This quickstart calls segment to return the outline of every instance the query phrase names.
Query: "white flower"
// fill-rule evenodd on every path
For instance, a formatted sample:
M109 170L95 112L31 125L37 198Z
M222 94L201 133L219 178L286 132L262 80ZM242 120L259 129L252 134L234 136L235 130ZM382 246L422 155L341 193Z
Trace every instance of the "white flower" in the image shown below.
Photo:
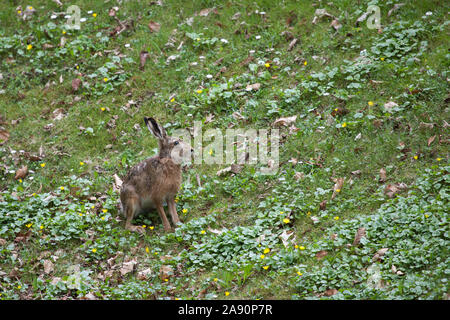
M81 17L80 22L84 22L88 19L85 18L82 18Z
M267 13L263 11L259 13L261 14L259 15L265 15Z
M210 74L209 74L205 76L207 77L206 78L210 79L214 77Z
M201 60L204 60L205 58L205 56L199 56L200 61Z
M229 43L228 42L228 40L226 39L221 39L220 41L225 44Z
M86 13L91 14L94 12L91 10L90 10Z
M55 15L51 15L50 19L51 18L52 19L56 19L58 17Z
M255 50L250 50L249 52L250 54L254 54L255 52Z
M258 35L256 36L255 37L256 41L257 40L261 39L261 37L262 36Z
M433 13L431 11L427 11L429 12L426 12L426 16L431 16Z
M128 48L130 47L130 44L128 43L124 45L127 49Z

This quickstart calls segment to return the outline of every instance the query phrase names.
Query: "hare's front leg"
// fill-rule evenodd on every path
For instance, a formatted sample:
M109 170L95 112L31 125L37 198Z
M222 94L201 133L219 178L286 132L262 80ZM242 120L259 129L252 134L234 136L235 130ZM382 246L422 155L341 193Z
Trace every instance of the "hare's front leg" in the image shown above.
M155 205L161 219L164 227L165 232L169 232L173 231L167 218L163 207L162 202L156 202Z
M167 202L169 211L170 214L174 225L176 225L181 222L176 211L176 204L174 200L174 198L169 198Z

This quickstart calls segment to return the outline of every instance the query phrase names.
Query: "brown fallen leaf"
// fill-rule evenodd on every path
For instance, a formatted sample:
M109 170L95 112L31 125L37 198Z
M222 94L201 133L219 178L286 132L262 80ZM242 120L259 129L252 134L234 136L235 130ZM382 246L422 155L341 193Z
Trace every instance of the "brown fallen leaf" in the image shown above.
M128 273L133 272L137 263L137 260L135 259L133 259L123 263L121 269L120 267L120 272L122 276L123 276Z
M298 41L298 38L294 38L290 43L288 47L288 51L290 51L294 48Z
M206 17L207 16L212 12L216 14L218 14L218 12L216 8L204 8L206 9L202 9L198 14L200 16Z
M19 169L16 172L15 178L16 180L19 179L24 179L28 173L28 168L25 164L25 166L23 166Z
M330 26L334 28L337 31L342 28L342 26L338 20L336 19L335 19L331 22Z
M334 295L338 293L338 290L334 289L330 289L326 290L323 294L325 296L330 296Z
M403 183L398 183L400 184L388 184L385 188L384 192L389 198L393 198L396 194L406 189L407 189L407 185Z
M148 52L143 50L143 51L140 52L140 70L144 70L144 68L147 58L151 57L150 56Z
M427 144L429 146L433 143L436 137L436 135L432 136L428 139Z
M261 84L259 83L256 83L252 84L248 84L246 87L246 91L259 90L261 86Z
M79 78L77 78L72 80L72 92L74 92L78 91L79 88L81 84L81 79Z
M390 17L392 13L396 11L401 7L405 5L405 3L397 3L399 4L394 4L393 8L389 10L387 16Z
M319 205L320 210L326 210L326 206L327 202L326 200L323 200Z
M384 255L389 249L387 248L381 248L383 249L379 249L373 257L372 260L372 262L375 262L381 260L381 259Z
M8 131L2 127L0 127L0 145L1 145L5 144L8 140L10 135Z
M172 266L170 265L161 265L160 269L159 274L160 279L164 281L165 279L169 279L170 277L174 275L174 271Z
M333 188L333 193L331 197L331 200L333 200L341 190L343 186L345 179L346 178L337 178L332 180L336 183L335 184Z
M361 238L365 237L366 235L366 229L362 227L358 229L355 235L355 237L352 245L355 246L359 245Z
M44 260L43 265L44 269L44 273L47 274L48 274L54 271L54 266L53 262L52 262L49 260Z
M273 122L273 126L288 126L294 123L295 123L296 119L297 119L297 115L295 115L290 117L286 117L280 118L278 119Z
M384 108L386 112L392 113L393 108L398 107L398 104L392 101L390 101L384 104Z
M379 172L379 176L380 176L378 180L379 183L383 183L387 180L386 171L384 168L381 168Z
M322 250L318 252L317 252L315 256L315 257L319 260L325 257L328 253L326 250Z
M152 33L156 33L160 31L161 25L158 23L154 21L150 21L148 25L149 28Z

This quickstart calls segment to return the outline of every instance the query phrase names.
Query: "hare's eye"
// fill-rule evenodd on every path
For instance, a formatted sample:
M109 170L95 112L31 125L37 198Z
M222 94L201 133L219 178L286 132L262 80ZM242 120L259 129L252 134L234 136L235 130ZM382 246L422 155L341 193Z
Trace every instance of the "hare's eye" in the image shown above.
M174 143L175 146L179 144L178 140L177 142L176 140Z

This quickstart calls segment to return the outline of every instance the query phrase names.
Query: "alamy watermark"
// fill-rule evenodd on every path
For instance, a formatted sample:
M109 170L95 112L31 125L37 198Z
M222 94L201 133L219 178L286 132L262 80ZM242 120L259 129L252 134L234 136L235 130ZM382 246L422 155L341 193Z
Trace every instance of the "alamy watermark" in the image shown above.
M280 142L279 129L246 129L241 128L235 129L226 129L225 134L219 129L208 129L203 132L202 121L194 121L193 139L188 129L175 129L170 136L181 139L184 143L174 148L171 154L173 161L180 163L182 162L187 163L216 165L227 164L239 164L258 165L260 173L264 175L272 175L277 173L279 166L279 144ZM192 153L186 152L189 148L194 151Z

